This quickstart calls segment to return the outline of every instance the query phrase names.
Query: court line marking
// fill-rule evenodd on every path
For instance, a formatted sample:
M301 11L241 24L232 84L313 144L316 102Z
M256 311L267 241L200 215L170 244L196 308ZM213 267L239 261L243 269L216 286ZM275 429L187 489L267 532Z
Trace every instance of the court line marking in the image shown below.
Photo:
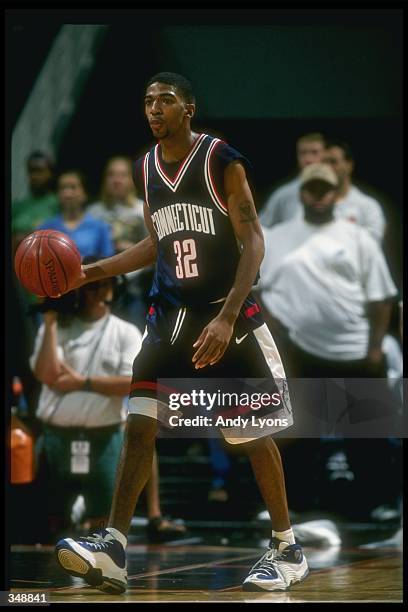
M252 558L257 557L259 553L252 553L254 554L237 557L216 561L211 561L203 563L197 564L193 564L165 569L154 572L150 572L133 575L128 577L128 580L137 580L142 578L163 575L170 573L176 573L184 571L206 567L216 566L235 561L239 561Z

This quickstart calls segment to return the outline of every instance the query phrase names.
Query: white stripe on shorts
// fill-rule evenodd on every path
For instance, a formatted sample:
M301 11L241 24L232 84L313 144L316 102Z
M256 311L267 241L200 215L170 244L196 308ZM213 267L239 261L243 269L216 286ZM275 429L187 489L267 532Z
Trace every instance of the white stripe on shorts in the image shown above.
M263 325L253 331L255 337L259 345L277 386L282 399L283 408L278 412L273 412L273 418L278 419L287 418L289 425L262 429L262 435L255 438L248 438L240 437L241 428L222 428L221 430L226 441L231 444L238 444L252 441L265 436L273 434L285 429L293 424L292 410L286 378L284 369L280 355L274 340L265 322Z
M143 397L136 397L138 396L129 398L128 403L128 414L136 414L141 415L155 419L160 421L163 414L168 415L169 409L166 403L157 400L153 398Z
M176 322L170 342L172 343L173 345L176 340L180 332L186 313L187 308L181 308L178 313L178 314Z

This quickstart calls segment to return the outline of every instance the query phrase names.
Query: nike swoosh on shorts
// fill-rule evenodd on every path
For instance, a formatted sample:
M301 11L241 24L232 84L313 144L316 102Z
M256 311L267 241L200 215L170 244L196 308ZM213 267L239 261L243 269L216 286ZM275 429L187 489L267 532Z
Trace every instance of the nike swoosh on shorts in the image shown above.
M246 334L240 338L235 338L236 343L239 344L248 336L248 333Z

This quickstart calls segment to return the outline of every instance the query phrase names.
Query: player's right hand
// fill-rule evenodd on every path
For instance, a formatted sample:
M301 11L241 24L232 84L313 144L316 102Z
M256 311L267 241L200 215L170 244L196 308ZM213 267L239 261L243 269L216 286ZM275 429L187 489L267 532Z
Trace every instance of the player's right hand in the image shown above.
M192 347L197 349L191 360L195 365L195 369L199 369L209 365L213 365L219 361L224 354L230 341L233 331L233 327L230 323L218 316L213 319L204 329Z
M86 284L87 280L87 277L84 271L84 266L81 266L80 275L73 283L71 283L67 291L67 292L80 287L85 284Z

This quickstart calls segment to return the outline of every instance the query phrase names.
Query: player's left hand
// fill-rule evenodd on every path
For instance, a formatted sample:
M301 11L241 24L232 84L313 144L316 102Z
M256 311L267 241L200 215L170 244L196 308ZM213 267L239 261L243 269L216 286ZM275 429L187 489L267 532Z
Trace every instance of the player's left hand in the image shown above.
M192 361L195 365L195 369L199 369L209 365L213 365L221 359L227 348L233 332L233 325L223 319L216 317L205 327L199 337L193 345L197 350L193 356Z

